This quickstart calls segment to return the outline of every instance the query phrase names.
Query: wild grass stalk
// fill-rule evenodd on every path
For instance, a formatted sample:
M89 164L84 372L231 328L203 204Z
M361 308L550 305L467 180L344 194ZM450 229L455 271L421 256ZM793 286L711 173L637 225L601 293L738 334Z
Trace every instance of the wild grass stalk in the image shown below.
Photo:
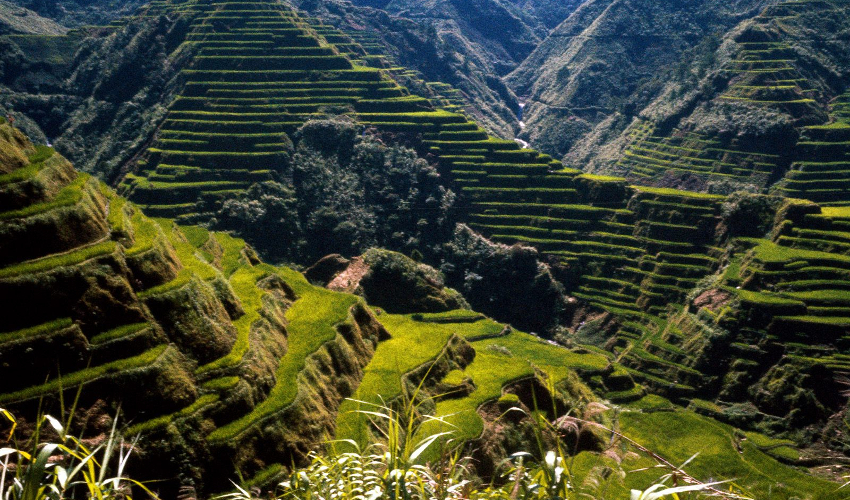
M685 499L690 495L711 495L729 499L740 499L744 497L714 489L721 483L701 483L683 471L687 463L678 468L615 431L591 420L568 415L552 420L536 408L530 411L514 407L501 414L500 419L512 412L521 412L531 421L534 436L531 450L513 454L502 462L501 472L491 485L484 485L472 472L472 458L464 454L464 444L451 439L454 431L445 417L439 418L424 414L423 409L428 399L421 383L393 403L372 403L357 401L362 407L358 412L368 417L380 441L363 448L353 440L332 441L327 455L314 454L310 465L302 469L294 468L287 479L278 485L273 498L283 500L461 500L601 500L609 498L605 483L617 480L627 473L613 474L608 466L599 467L598 480L578 484L575 472L577 449L570 450L561 438L565 432L579 432L581 426L595 426L610 434L612 448L616 440L624 447L638 446L638 450L657 460L664 474L648 489L631 491L631 500ZM252 500L260 497L238 485L236 491L218 498L232 500ZM553 383L548 381L548 390L553 399L551 408L558 408ZM337 443L342 448L353 451L337 452ZM595 408L584 414L593 416Z
M100 500L133 500L135 492L154 499L156 495L144 484L126 476L127 463L136 448L138 437L128 442L119 433L117 428L118 416L114 418L111 430L102 443L93 446L68 433L71 416L66 424L51 415L40 415L36 421L33 433L25 443L17 443L18 422L10 412L0 408L0 415L6 419L10 426L8 437L4 437L9 445L0 449L0 497L4 500L67 500L85 498ZM43 438L47 435L54 437L49 442Z

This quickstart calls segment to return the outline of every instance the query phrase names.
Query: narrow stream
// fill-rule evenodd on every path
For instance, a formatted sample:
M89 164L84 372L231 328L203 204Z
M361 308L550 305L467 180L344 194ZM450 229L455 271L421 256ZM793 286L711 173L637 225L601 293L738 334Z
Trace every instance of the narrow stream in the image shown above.
M524 121L524 109L526 105L524 102L519 102L519 110L517 114L518 121L520 129L524 130L526 126ZM526 141L519 138L513 139L518 143L524 148L526 149L530 148L530 144Z

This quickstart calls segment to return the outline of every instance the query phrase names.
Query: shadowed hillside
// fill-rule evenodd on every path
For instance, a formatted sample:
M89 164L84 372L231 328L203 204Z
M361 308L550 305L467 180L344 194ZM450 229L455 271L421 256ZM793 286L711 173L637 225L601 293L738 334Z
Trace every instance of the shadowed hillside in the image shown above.
M357 79L339 95L288 97L289 80L252 82L253 76L267 73L246 67L253 59L238 42L247 35L222 33L214 25L195 34L204 51L234 46L240 57L228 59L226 65L242 61L239 70L204 69L204 65L224 64L219 57L201 52L195 59L196 69L183 70L190 79L186 94L173 105L165 129L146 166L147 177L130 176L125 184L131 197L149 205L147 209L190 218L194 208L208 206L194 200L228 196L230 190L248 188L251 174L276 175L270 166L284 164L282 144L264 142L270 134L283 134L319 110L320 103L351 100L355 118L386 132L402 133L420 154L436 159L444 181L459 194L460 219L495 242L531 245L547 255L566 292L580 301L574 312L574 326L600 317L593 311L604 311L612 315L601 327L611 338L599 345L613 351L643 385L679 401L716 398L724 388L723 376L733 365L703 366L703 357L714 351L693 339L676 338L673 332L689 328L676 324L698 288L740 254L737 236L761 237L771 232L777 202L628 185L624 180L581 173L513 142L494 140L461 115L431 109L428 102L412 96L366 98L361 95L375 84L399 92L388 78L375 69L355 67L340 55L317 55L309 67L339 62L342 68L276 70L275 80L295 75L326 92L339 86L322 82ZM223 23L276 23L257 32L247 44L259 44L279 30L283 36L303 36L302 40L317 40L307 26L283 28L299 22L296 14L282 10L242 17L220 10L209 18L224 17ZM217 150L198 134L247 132L239 127L263 127L271 132L248 134L239 149ZM760 223L743 229L734 217L755 218ZM220 174L232 171L233 180L207 180L207 176ZM832 391L839 392L838 372L830 372ZM824 399L825 413L841 410ZM764 371L781 360L781 356L759 367ZM255 170L239 167L246 157ZM288 114L270 113L263 108L287 110ZM795 433L796 425L790 423L782 432ZM240 74L240 81L227 80L229 74ZM180 176L201 176L196 183ZM272 57L257 64L275 64Z
M54 20L67 27L96 26L102 26L106 25L122 16L132 14L137 8L145 3L143 0L9 0L13 3L30 9L47 18Z
M332 428L336 407L347 394L340 384L348 378L353 387L384 330L359 298L311 287L296 271L263 265L243 242L198 228L179 228L166 219L151 219L90 176L76 172L67 161L47 147L34 147L9 125L2 125L2 232L0 288L5 299L1 310L8 318L0 338L3 378L2 405L31 416L45 396L49 407L63 387L69 402L78 386L82 386L79 412L95 427L120 404L130 432L146 434L144 476L170 478L180 474L200 488L224 489L235 467L251 474L262 463L297 461ZM329 351L336 352L333 366L326 365ZM333 376L336 385L317 382ZM172 460L186 464L173 470ZM272 440L275 447L255 445ZM304 398L304 390L317 397Z
M66 29L49 19L40 16L36 13L27 9L21 8L11 3L5 1L0 3L0 35L11 34L59 35L64 34Z
M613 148L595 158L596 170L621 172L643 183L682 186L695 190L726 193L739 189L765 191L778 185L786 195L830 203L841 202L846 195L840 177L823 182L830 172L841 172L844 158L841 109L850 54L845 42L848 4L839 2L789 2L772 7L734 29L712 56L713 64L703 70L704 77L683 65L684 79L668 85L662 97L655 100L614 144L627 144L622 154ZM606 154L621 154L614 167L604 165Z

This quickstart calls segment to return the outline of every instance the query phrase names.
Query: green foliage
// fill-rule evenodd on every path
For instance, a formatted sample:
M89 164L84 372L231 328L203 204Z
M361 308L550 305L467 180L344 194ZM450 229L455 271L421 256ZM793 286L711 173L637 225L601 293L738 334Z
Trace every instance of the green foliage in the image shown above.
M621 432L670 461L683 462L698 453L690 462L688 472L696 477L735 478L730 485L744 491L753 498L761 498L768 494L779 498L792 498L801 494L809 495L813 498L835 498L837 487L835 483L814 478L802 472L781 464L758 449L757 444L736 437L732 427L690 412L679 410L674 412L628 413L621 414ZM650 472L635 473L628 481L635 485L652 477Z
M594 423L566 417L552 424L536 413L530 415L519 409L530 420L538 449L534 453L520 452L507 457L499 467L500 477L489 486L477 484L468 467L470 458L461 456L460 449L447 440L455 431L430 432L425 429L427 424L443 422L441 418L423 416L418 412L421 405L414 396L398 410L386 405L366 404L359 412L370 419L381 432L382 441L360 449L354 441L338 440L331 444L354 446L353 452L331 452L328 456L313 454L311 465L294 470L276 488L273 498L303 500L325 498L351 499L364 498L383 498L447 500L451 499L534 500L593 498L604 498L612 485L615 492L624 473L615 460L588 462L586 454L571 458L558 440L554 449L545 449L544 434L565 430L579 423L594 425L634 446L648 457L653 456L661 462L654 469L669 471L646 490L632 490L632 498L655 499L667 497L682 498L677 494L697 492L722 493L713 487L721 483L702 483L683 471L684 466L676 467L615 431L608 430ZM237 491L217 498L224 499L251 500L258 498L245 488L235 485ZM683 480L690 484L685 487L669 487L664 484ZM727 498L743 498L730 491ZM422 461L427 454L436 458L431 461ZM648 468L637 471L643 478Z
M12 426L7 441L16 446L3 448L0 452L0 496L9 500L68 500L85 496L106 500L118 500L128 498L134 488L156 500L156 496L144 483L128 478L125 474L128 460L134 453L138 439L126 441L117 432L118 416L114 418L111 430L105 441L98 445L89 445L86 440L69 435L67 431L68 425L49 415L39 415L28 441L18 446L16 437L17 421L11 413L1 408L0 413ZM49 435L55 436L51 442L45 438Z
M117 244L111 241L107 241L79 249L69 253L49 257L0 269L0 278L8 278L49 271L58 268L77 265L92 259L114 253L117 248Z
M441 268L448 285L460 291L473 308L488 315L508 321L520 328L540 332L550 332L560 321L561 316L566 310L562 286L551 276L549 269L539 263L537 250L526 247L510 247L496 246L466 228L460 227L449 244L444 246L444 263Z
M53 156L56 150L51 147L43 145L35 145L35 152L28 158L31 163L35 164L42 163Z
M257 267L241 266L229 277L229 283L237 297L241 301L245 314L232 322L237 331L237 339L228 355L199 368L198 373L203 374L213 370L230 367L240 363L250 347L250 338L251 326L261 318L262 298L265 292L257 286L257 282L269 274L269 270Z
M423 264L419 264L399 253L378 249L370 249L363 256L364 263L369 266L369 270L359 283L365 297L370 304L392 313L419 312L441 312L458 309L465 306L465 302L445 289L442 276L434 269Z
M443 382L450 385L458 385L462 383L467 378L463 371L459 370L453 370L444 377Z
M307 356L318 350L325 342L335 339L337 333L334 326L347 320L350 308L359 300L355 297L313 287L299 274L294 272L288 273L281 272L281 276L294 290L299 298L287 312L289 338L287 355L281 362L276 372L277 383L265 400L254 408L251 412L211 433L207 439L213 442L222 442L236 437L248 428L259 423L292 403L297 393L297 376L304 368Z
M150 288L139 293L139 298L144 300L149 298L167 294L174 291L182 289L191 283L193 279L196 279L195 275L189 269L184 269L172 280L157 286Z
M133 425L126 429L125 433L131 435L138 435L150 432L163 427L174 421L175 418L190 416L202 409L218 402L220 397L214 394L207 394L201 396L190 405L172 414L162 416L143 422Z
M229 377L223 377L211 380L211 381L204 383L202 387L207 390L214 391L221 391L229 389L236 385L241 379L235 376Z
M196 226L182 226L181 231L186 237L189 242L193 247L200 248L207 242L210 237L210 233L204 228Z
M93 345L102 344L117 339L124 338L128 336L139 332L149 327L149 323L138 323L134 324L123 325L112 330L101 333L91 338L90 343Z
M490 320L483 319L472 323L443 323L435 324L418 322L413 315L399 315L383 314L379 319L390 334L390 338L379 344L371 362L366 367L362 381L352 399L342 403L337 420L337 438L354 440L360 447L368 446L367 420L364 414L359 412L363 405L379 405L383 401L391 401L401 396L405 390L403 377L415 369L429 362L437 361L444 355L443 351L454 334L469 338L498 334L504 327Z
M573 369L601 370L609 363L606 357L596 354L578 354L544 342L527 334L519 332L513 332L508 336L476 341L472 343L476 350L476 357L465 370L465 374L473 379L476 389L467 397L438 401L434 415L442 418L453 430L453 438L461 440L473 439L481 434L484 424L477 410L485 402L496 400L501 397L504 386L517 380L535 375L535 369L540 369L555 386L569 379ZM428 423L426 431L444 430L448 428L437 423Z
M36 336L60 330L71 327L73 325L73 321L69 318L62 318L33 327L11 332L6 332L0 333L0 345L5 343Z
M728 197L722 207L721 217L727 228L729 235L735 237L761 237L767 234L772 229L776 212L782 202L781 198L756 195L739 192Z
M42 214L60 208L71 206L81 202L83 198L85 189L89 189L93 186L92 181L90 176L86 174L79 174L75 180L66 186L51 200L46 202L33 204L18 210L4 212L0 213L0 221L28 217L35 215Z
M169 346L165 345L159 345L135 357L113 361L72 373L37 386L33 386L16 392L0 394L0 401L7 402L14 402L54 393L63 388L73 387L110 374L122 371L149 366L166 353Z
M272 258L312 261L331 253L356 255L375 245L408 251L440 240L451 227L454 195L441 186L438 173L411 150L400 146L386 147L378 138L362 133L358 126L343 118L307 121L294 135L296 145L289 170L283 173L282 181L256 185L223 203L217 213L216 227L235 231Z
M166 219L154 219L154 222L159 225L184 267L181 275L191 272L193 274L206 281L217 278L219 274L217 270L203 259L198 257L198 249L192 243L182 228L176 225L172 220ZM199 231L192 231L191 228L189 234L195 237L199 235Z

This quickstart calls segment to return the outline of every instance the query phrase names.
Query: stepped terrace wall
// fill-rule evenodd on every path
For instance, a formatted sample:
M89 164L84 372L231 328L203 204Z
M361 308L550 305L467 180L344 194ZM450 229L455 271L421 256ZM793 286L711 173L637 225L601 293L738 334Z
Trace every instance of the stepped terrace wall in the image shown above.
M848 99L845 93L833 102L830 124L806 127L796 145L795 160L782 186L782 192L788 197L812 200L826 206L842 206L850 204L849 186L847 181L850 162L850 126L844 113L843 103Z
M164 12L174 12L191 18L191 28L184 43L192 49L194 55L188 67L182 70L186 83L181 93L173 102L156 141L134 175L126 177L121 190L145 207L147 213L202 220L210 214L193 214L191 204L201 200L219 200L256 182L278 179L287 166L290 143L286 137L311 117L323 114L325 110L392 113L403 113L431 109L427 99L412 96L378 69L354 65L344 54L287 5L276 1L210 3L197 1L182 3L161 3L153 5L143 15L151 16Z
M626 176L638 183L722 194L729 194L737 190L764 192L775 187L783 188L789 196L808 198L820 202L833 202L845 195L839 181L824 187L803 171L819 171L818 164L842 161L845 153L814 137L819 126L831 123L829 101L845 91L842 73L849 55L839 36L831 35L843 31L849 5L843 1L780 1L735 28L721 42L719 47L703 54L705 60L682 72L610 147L621 151L602 170Z
M164 439L148 441L145 458L138 463L143 477L192 479L199 491L225 490L235 466L249 475L261 472L262 464L299 462L333 427L337 405L352 392L383 331L359 298L311 287L298 272L262 264L245 242L195 227L178 227L171 220L147 218L134 206L88 176L76 173L67 161L47 148L34 148L6 123L0 126L1 146L22 161L4 163L6 173L0 175L0 234L9 235L0 242L0 293L4 298L0 311L6 318L0 338L0 375L4 380L0 405L33 416L38 408L58 414L60 393L69 401L80 389L80 411L98 418L112 414L121 402L122 421L130 424L126 432ZM163 494L176 493L179 483L174 479L157 486ZM273 433L279 448L260 446ZM175 457L187 458L178 472L172 468ZM96 230L62 232L82 225ZM235 449L248 451L234 464Z

